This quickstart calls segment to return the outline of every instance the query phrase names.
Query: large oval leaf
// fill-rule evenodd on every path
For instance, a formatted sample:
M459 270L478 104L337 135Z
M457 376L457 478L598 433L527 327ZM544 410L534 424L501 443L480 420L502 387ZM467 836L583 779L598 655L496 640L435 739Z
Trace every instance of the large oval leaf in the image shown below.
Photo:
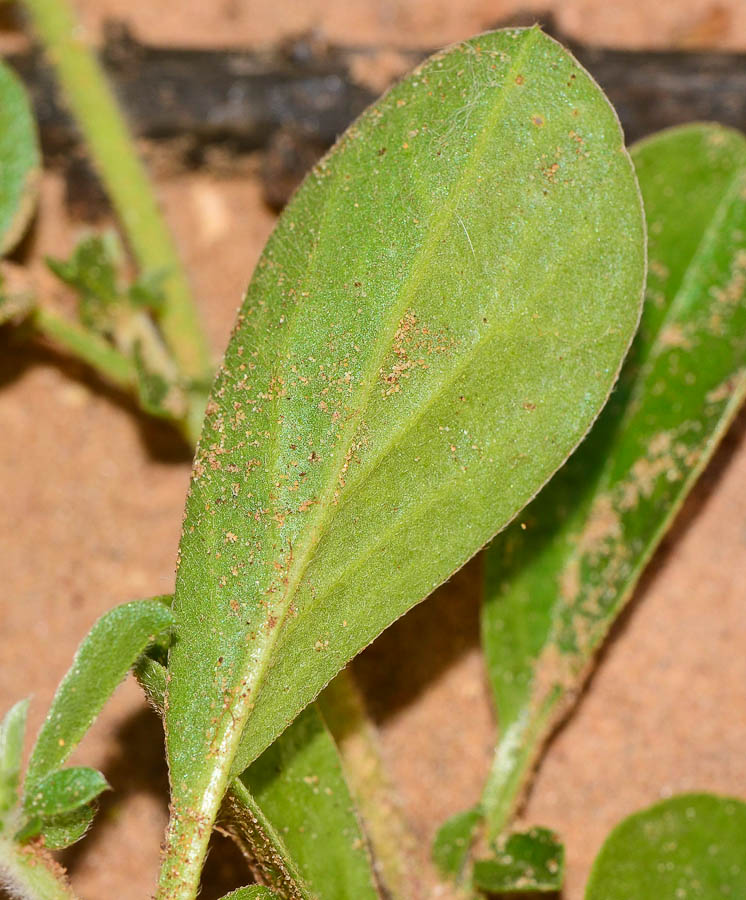
M173 846L178 842L179 818L207 822L230 776L256 757L351 657L458 568L530 499L579 442L607 397L638 319L644 270L644 227L638 190L616 117L598 87L560 46L535 29L486 34L431 59L362 116L314 171L287 209L260 260L213 391L194 469L181 546L175 605L179 638L171 652L167 731L175 815Z
M626 819L611 832L594 863L585 896L587 900L627 900L631 897L641 900L715 900L719 898L741 898L746 896L746 852L743 845L746 832L746 804L740 800L708 794L686 794L670 798Z

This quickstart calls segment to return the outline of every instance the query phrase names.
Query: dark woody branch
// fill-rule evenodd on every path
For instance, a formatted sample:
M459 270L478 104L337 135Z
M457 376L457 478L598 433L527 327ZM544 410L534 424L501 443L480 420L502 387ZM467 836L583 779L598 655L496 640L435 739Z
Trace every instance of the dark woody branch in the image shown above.
M330 45L309 34L262 51L183 49L142 45L121 25L110 27L101 55L136 134L177 167L200 167L214 162L218 153L221 165L229 167L248 152L263 151L262 171L267 201L279 208L307 169L383 87L380 76L384 54L389 78L401 74L429 54L430 50ZM549 16L535 16L549 32L560 38L597 79L617 109L629 142L665 127L694 120L714 120L746 131L746 53L633 51L586 46L559 34ZM9 59L31 88L47 161L65 166L73 180L85 181L87 176L77 146L74 126L58 101L50 72L36 53ZM365 73L380 73L376 82Z

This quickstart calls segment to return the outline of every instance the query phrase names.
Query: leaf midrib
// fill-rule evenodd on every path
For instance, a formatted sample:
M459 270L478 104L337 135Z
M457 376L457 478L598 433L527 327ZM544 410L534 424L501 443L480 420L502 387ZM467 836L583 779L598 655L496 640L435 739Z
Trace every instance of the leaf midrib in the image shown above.
M338 512L345 508L386 459L391 449L417 425L478 355L484 343L492 339L502 322L498 319L481 332L479 336L459 362L456 368L452 370L440 382L430 394L426 402L419 405L415 413L406 418L399 427L392 431L390 438L374 458L367 460L367 467L349 487L342 497L337 507ZM536 300L544 295L557 278L566 278L565 273L548 268L548 274L531 292L532 299ZM587 339L569 349L568 354L604 340L606 334ZM503 327L503 335L510 336L515 329L507 329ZM568 236L568 243L572 245L572 232ZM517 324L516 329L522 330L525 326ZM493 305L488 310L493 311Z

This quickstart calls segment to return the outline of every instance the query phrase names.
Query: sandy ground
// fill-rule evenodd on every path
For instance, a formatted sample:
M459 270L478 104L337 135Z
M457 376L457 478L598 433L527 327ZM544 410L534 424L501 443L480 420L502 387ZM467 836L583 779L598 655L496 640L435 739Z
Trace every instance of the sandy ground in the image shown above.
M606 652L578 710L549 747L525 811L525 820L555 827L567 841L568 876L564 900L580 900L590 862L608 829L624 815L669 793L697 788L746 796L746 594L743 571L746 547L746 417L740 417L683 513ZM80 368L45 349L4 343L0 366L0 419L5 437L0 444L0 570L3 576L0 687L0 709L22 696L32 694L31 731L36 728L81 636L97 616L118 602L171 589L189 457L168 430L145 420L124 399ZM427 876L427 850L438 823L476 800L496 735L477 640L478 560L383 636L355 666L381 731L382 749L421 849L422 897L435 896ZM517 8L508 2L313 0L267 4L235 0L146 3L141 0L77 0L92 36L108 16L124 17L142 39L158 42L250 45L315 26L337 41L446 43L484 28ZM83 900L140 900L151 892L166 815L166 782L160 727L131 682L122 687L74 758L103 769L114 788L91 835L64 856ZM190 269L216 356L225 343L239 298L274 220L254 180L194 174L162 179L157 187ZM650 3L571 1L539 4L554 9L564 30L589 41L626 46L713 46L746 49L746 3L697 0ZM66 220L58 178L45 179L42 210L29 252L63 255L81 227ZM217 839L201 895L209 900L242 883L242 863L225 840Z
M685 44L739 48L746 42L746 6L739 0L663 0L647 4L629 0L618 0L614 4L596 0L467 0L451 4L442 0L280 0L272 4L251 0L216 0L212 5L193 0L163 0L159 3L148 3L138 0L76 0L85 22L95 36L105 19L115 17L131 22L144 40L198 45L206 43L239 46L274 40L290 32L319 27L329 38L346 44L367 41L385 42L405 46L431 46L469 37L518 10L553 11L564 31L595 43L616 46L668 47Z

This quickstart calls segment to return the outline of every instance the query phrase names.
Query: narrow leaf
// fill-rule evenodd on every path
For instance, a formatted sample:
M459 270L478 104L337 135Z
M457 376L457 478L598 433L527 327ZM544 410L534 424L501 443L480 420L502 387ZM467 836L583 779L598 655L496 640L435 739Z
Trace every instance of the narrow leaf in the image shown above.
M8 254L23 236L35 209L40 168L40 158L35 124L29 100L19 79L5 64L0 63L0 255Z
M638 320L644 265L643 223L638 190L616 117L600 90L567 52L536 29L486 34L433 57L365 113L311 174L284 213L258 265L215 386L196 458L181 547L174 608L180 638L171 651L166 727L174 810L170 841L175 855L163 864L162 898L203 855L204 829L231 777L258 756L356 653L463 564L533 496L578 443L605 401Z
M378 731L367 710L365 700L348 666L340 672L317 698L320 713L332 736L347 783L358 810L370 848L376 880L383 895L389 900L408 900L417 894L417 873L418 841L402 809L400 793L391 780L382 756Z
M86 767L71 767L51 773L44 778L36 782L32 790L26 792L24 799L24 808L29 817L45 819L64 815L75 811L89 803L110 787L105 778L98 770Z
M241 776L241 780L269 820L280 829L285 846L306 888L313 896L373 900L377 897L365 842L341 768L334 743L316 707L313 703Z
M665 132L632 149L648 217L650 269L645 308L639 334L614 394L582 448L513 526L493 542L487 554L483 638L490 678L497 705L501 737L482 803L492 838L508 823L536 756L558 718L571 706L597 649L630 596L646 564L741 403L746 391L746 254L742 237L746 231L746 141L738 134L714 125L696 125Z
M534 828L527 832L512 834L498 845L494 859L480 860L474 864L473 883L476 888L491 893L554 893L561 889L564 877L564 847L553 832L544 828Z
M25 699L16 703L6 714L0 724L0 814L4 813L16 806L20 774L27 715L29 700Z
M41 780L59 768L73 751L109 697L147 646L172 625L172 613L164 604L156 600L130 602L111 610L97 621L77 651L71 667L58 688L33 750L26 777L26 792L32 792Z
M222 809L228 832L245 856L253 874L272 886L283 900L317 900L310 893L284 841L281 824L270 821L240 778L234 778L228 788Z
M666 897L684 900L709 900L746 897L746 853L744 849L746 830L746 804L740 800L707 794L690 794L676 796L627 818L611 832L594 863L585 896L587 900L661 900Z

